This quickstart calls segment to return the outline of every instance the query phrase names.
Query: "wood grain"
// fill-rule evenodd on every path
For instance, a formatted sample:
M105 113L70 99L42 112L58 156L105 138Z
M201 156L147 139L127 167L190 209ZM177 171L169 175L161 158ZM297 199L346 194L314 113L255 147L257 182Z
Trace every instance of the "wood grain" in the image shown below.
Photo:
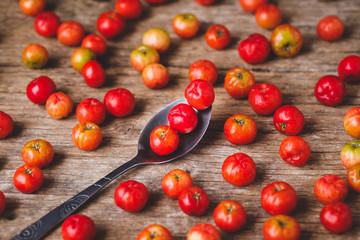
M136 155L138 135L145 123L166 104L183 96L183 92L188 83L187 72L191 63L200 59L208 59L215 63L220 74L215 87L216 94L210 126L203 139L196 148L180 160L164 165L138 167L130 171L108 186L78 213L89 215L97 225L97 239L136 239L137 234L148 225L156 223L166 226L172 233L175 239L185 239L186 234L192 225L203 222L213 223L212 212L219 202L230 199L238 200L244 207L248 216L248 222L242 231L232 234L221 232L223 239L262 239L262 227L269 215L261 208L260 195L262 188L270 182L279 180L286 181L294 187L298 195L298 206L292 215L302 226L302 239L360 239L360 195L351 190L346 200L354 215L354 224L350 231L340 235L330 234L320 225L319 214L323 205L317 201L313 193L313 186L316 180L323 175L332 173L346 179L346 169L341 165L340 152L343 146L353 139L345 133L342 124L344 115L351 107L359 105L360 88L358 84L348 85L347 99L339 107L327 107L319 104L313 94L314 85L319 78L327 74L337 74L337 64L348 54L360 55L360 30L359 19L360 5L358 0L328 1L303 0L280 0L274 1L283 13L284 21L298 27L304 38L304 46L299 55L289 60L273 56L264 64L248 65L239 58L237 48L238 42L252 33L258 32L269 38L272 31L264 30L257 26L254 16L243 11L236 0L220 0L214 6L202 7L192 0L174 0L167 4L155 7L149 6L144 1L145 11L142 18L128 23L126 32L122 37L108 42L108 54L100 60L107 74L106 86L96 89L87 87L82 78L71 66L70 57L75 48L62 46L56 38L46 39L37 35L33 28L33 19L22 14L15 0L0 1L0 110L11 115L16 125L12 136L0 141L0 189L6 194L8 208L0 218L0 240L9 239L25 227L129 159ZM85 97L93 97L102 100L108 90L120 87L129 89L135 94L136 107L132 115L122 119L109 117L101 126L104 138L100 148L90 152L77 149L71 139L71 132L77 121L74 113L64 120L53 120L47 113L45 107L33 104L27 99L25 90L28 82L41 75L47 75L55 81L58 89L67 93L77 105ZM285 136L278 133L273 126L271 116L258 116L252 110L247 100L235 100L228 95L223 86L223 80L227 71L235 67L242 67L253 71L257 82L267 82L277 85L284 95L284 104L296 105L303 113L306 119L305 129L299 134L310 144L312 151L311 159L304 167L293 167L282 161L277 151ZM159 27L168 31L172 39L172 48L161 57L161 62L169 69L171 76L170 85L160 90L148 90L142 82L141 75L132 68L128 59L132 50L141 43L142 33L153 27ZM42 138L52 143L55 153L53 163L44 170L45 182L41 189L33 194L20 194L12 184L12 177L16 169L23 164L21 150L25 143L36 138ZM188 217L180 210L176 201L166 197L161 188L161 179L170 170L176 168L188 171L194 179L194 184L204 189L210 197L210 207L203 217ZM96 32L95 22L99 14L114 7L115 0L109 1L79 0L75 1L65 0L61 1L49 0L46 9L55 11L62 20L76 20L83 24L87 32ZM251 156L257 164L257 176L253 183L245 187L235 187L227 183L221 176L221 166L226 157L237 152L242 152ZM150 198L144 210L136 214L124 212L114 204L113 193L119 183L130 178L144 183L150 191ZM236 113L244 113L253 117L258 125L258 135L253 143L245 146L230 145L223 133L223 126L227 118ZM181 12L193 12L201 22L201 32L192 40L182 40L173 33L171 26L172 17ZM335 14L345 22L346 30L344 37L338 41L329 43L318 39L316 32L316 24L323 16ZM21 62L22 51L29 43L40 43L48 49L50 57L48 65L43 70L29 70ZM224 50L218 51L209 48L205 43L204 34L208 26L215 23L224 24L232 34L231 45ZM61 239L60 225L45 239Z

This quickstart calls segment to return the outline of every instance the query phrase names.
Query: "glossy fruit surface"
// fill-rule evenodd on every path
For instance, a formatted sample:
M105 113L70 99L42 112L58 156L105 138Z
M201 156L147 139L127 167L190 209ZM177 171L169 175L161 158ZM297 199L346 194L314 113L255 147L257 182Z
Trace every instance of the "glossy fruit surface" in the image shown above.
M172 236L169 230L163 226L158 224L152 224L147 227L140 232L137 237L136 240L172 240Z
M296 55L300 50L303 44L303 40L302 35L299 30L295 27L289 24L284 24L277 26L273 31L270 38L271 48L272 46L273 51L277 56L282 57L292 57Z
M249 93L248 98L248 100L251 106L254 111L255 112L260 115L267 115L271 114L282 105L283 97L281 91L275 85L267 83L261 83L254 86Z
M6 199L4 194L0 189L0 216L1 216L5 209L6 205Z
M268 0L239 0L240 6L241 4L242 9L248 12L252 12L256 11L259 6L260 8L260 6L268 3Z
M179 195L178 202L180 207L182 211L188 215L193 216L198 216L203 215L208 208L209 204L209 200L208 195L200 188L195 186L191 186L187 188Z
M142 12L142 5L140 0L117 0L115 3L115 11L123 17L123 18L128 19L135 19L140 17Z
M343 163L344 167L348 169L356 165L360 164L360 141L356 140L353 140L345 145L340 154L342 165Z
M79 23L75 21L68 21L61 23L61 24L58 28L57 33L57 37L60 43L64 45L73 46L79 45L81 42L85 35L85 31L82 25Z
M187 234L187 240L221 240L221 236L220 233L216 227L215 228L212 224L206 223L201 223L191 227L191 228Z
M239 202L231 200L226 201L222 202L215 208L213 216L215 224L222 230L225 231L230 232L234 232L238 231L242 229L246 222L246 215L245 211L243 207Z
M236 186L242 186L250 184L255 179L256 173L256 165L252 158L247 155L243 153L236 153L232 155L227 157L223 163L222 168L222 175L225 180L230 183Z
M91 240L95 238L96 234L96 227L94 221L89 217L85 215L70 215L70 216L66 218L62 226L61 232L63 240Z
M88 62L95 59L96 55L95 54L91 49L84 47L79 47L74 50L71 57L71 63L74 69L80 73L81 73L83 66Z
M160 57L156 49L153 48L149 46L143 45L139 45L139 46L135 48L132 52L130 56L130 61L133 68L139 72L141 72L149 65L155 63L159 63L160 59Z
M263 235L265 240L296 240L300 238L300 234L301 230L300 226L295 219L289 216L283 215L277 215L269 218L265 223L263 227Z
M175 130L180 133L188 133L192 131L196 128L198 121L197 113L196 112L190 105L186 104L178 104L170 110L167 117L169 125L169 126Z
M214 63L208 60L200 60L191 64L188 74L190 81L199 80L199 79L207 81L214 85L217 80L218 74L217 69Z
M25 164L17 169L13 177L13 182L15 186L20 192L28 194L31 193L35 192L37 190L42 186L44 177L42 171L39 167L27 165Z
M89 61L83 65L81 72L84 78L86 84L90 87L94 87L94 88L103 86L106 80L106 77L105 72L102 66L98 61L94 60Z
M319 37L326 41L333 41L337 40L343 35L345 28L343 21L336 16L332 15L323 18L318 22L317 27L317 33Z
M31 69L39 69L45 66L48 61L48 52L46 48L39 44L29 44L23 51L22 56L22 60L25 66L26 66Z
M353 219L351 211L349 207L346 203L340 202L335 202L337 203L332 203L325 206L324 207L320 213L320 220L322 225L329 231L333 233L341 233L347 231L351 228L353 221Z
M195 0L198 4L206 6L211 5L214 3L215 3L216 0Z
M148 200L149 196L149 192L146 186L140 182L132 180L128 180L119 184L115 190L114 196L115 202L116 205L122 209L129 212L137 212L144 208L145 205Z
M46 4L46 0L20 0L19 3L20 8L22 12L26 15L31 16L35 16L42 12L45 8Z
M359 192L360 192L360 164L357 164L348 169L347 174L347 180L348 184L354 191Z
M346 82L352 83L353 82L360 82L360 57L355 55L350 55L341 60L338 66L338 74L341 79Z
M246 62L252 64L258 64L263 62L267 59L269 55L271 50L269 40L262 35L260 34L255 33L246 38L247 39L242 40L238 46L238 52L241 58Z
M291 136L299 134L302 130L305 124L305 119L302 113L297 107L289 105L285 105L277 109L273 117L273 122L276 129L277 130L281 133Z
M269 184L262 189L261 196L261 204L264 210L273 215L283 214L287 215L291 213L295 208L297 204L297 196L295 191L293 187L289 184L285 182L281 181L277 181Z
M81 47L84 47L90 49L95 53L96 57L99 57L104 56L107 50L107 44L105 40L100 36L96 34L92 33L92 34L87 35L82 41Z
M185 92L185 97L190 106L191 106L198 110L202 110L206 109L212 105L215 99L215 94L214 89L212 84L206 81L202 80L194 80L186 87Z
M280 146L279 153L281 158L286 162L291 165L296 166L301 166L305 164L309 159L310 158L311 150L309 145L303 138L296 136L292 136L283 140Z
M183 38L190 38L194 37L197 33L200 27L200 24L198 19L194 14L190 13L186 13L182 14L179 14L174 17L172 23L172 27L174 32L179 36Z
M168 85L169 79L170 79L170 75L168 69L161 64L157 63L153 63L146 66L142 73L142 79L145 86L151 89L158 89L163 88Z
M76 117L80 123L95 123L96 125L100 125L105 120L106 116L106 108L104 104L98 100L94 98L86 98L81 101L77 107L76 112Z
M47 12L43 12L37 15L34 22L34 28L37 33L41 36L46 37L51 37L55 36L58 28L60 24L60 19L54 12L48 11Z
M27 86L26 92L28 99L32 102L36 104L45 104L47 99L52 93L56 91L56 86L53 80L48 77L44 76L41 76L31 81Z
M337 176L332 174L328 174L328 175L323 176L317 180L314 186L314 193L316 197L321 203L326 204L343 201L346 197L348 192L348 188L346 182L341 178Z
M360 107L354 107L347 111L344 118L344 127L347 134L354 138L360 139Z
M11 134L13 130L14 124L12 117L8 114L2 111L0 111L0 139L1 139L5 138Z
M112 39L120 35L124 32L126 23L124 19L122 18L120 14L119 14L114 11L108 11L101 14L100 14L97 20L96 25L98 32L103 36L108 39Z
M116 88L118 89L113 89L108 91L105 96L104 99L104 103L108 112L113 115L117 117L123 117L127 116L132 113L134 109L136 104L134 95L128 90L123 88Z
M314 94L318 101L323 104L325 105L332 106L336 106L343 102L346 96L346 88L345 84L341 79L336 76L332 75L326 75L319 79L315 86Z
M171 43L171 39L169 33L163 29L159 28L152 28L145 32L143 36L142 41L143 45L146 45L152 47L158 51L159 53L163 53L169 49Z
M224 128L224 132L225 136L230 143L239 145L243 145L251 143L255 138L257 134L257 125L254 119L251 117L247 115L243 114L233 114L225 123Z
M250 91L255 84L255 78L253 74L249 71L245 69L241 68L233 68L227 72L224 82L224 86L228 94L232 97L238 99L247 97Z
M46 102L46 108L49 115L54 118L57 119L65 118L66 117L72 112L73 108L73 102L71 98L66 94L62 92L58 92L51 94L48 98Z
M72 139L75 145L76 146L81 149L84 150L90 151L95 149L99 146L102 141L102 137L103 135L101 129L94 123L86 122L88 123L82 123L78 124L73 128L72 133Z
M207 30L205 35L205 39L207 44L214 49L219 50L225 48L230 42L231 38L229 30L223 25L219 24L217 24L210 26Z
M153 130L150 135L150 146L152 150L156 153L160 155L167 155L175 151L177 148L179 144L179 136L176 131L169 126L165 125L160 125Z
M278 7L272 4L266 4L257 8L255 16L257 24L261 27L267 29L272 29L274 28L280 24L282 20L282 16L280 11Z
M190 175L186 172L182 170L178 169L174 169L169 172L163 177L161 185L164 192L167 196L174 199L178 199L178 198L183 191L187 188L193 185L193 180Z
M25 163L25 164L38 167L41 168L48 166L52 161L54 156L54 151L52 146L51 143L45 140L39 139L35 139L37 140L32 140L26 143L21 152L22 158Z

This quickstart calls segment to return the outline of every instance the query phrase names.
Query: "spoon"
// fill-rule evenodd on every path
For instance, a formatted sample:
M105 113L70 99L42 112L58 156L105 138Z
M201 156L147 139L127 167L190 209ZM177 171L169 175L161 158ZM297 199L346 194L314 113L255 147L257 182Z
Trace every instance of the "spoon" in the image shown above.
M18 233L12 240L34 240L41 239L61 222L84 204L99 191L123 173L136 166L147 164L159 164L169 162L183 156L194 148L202 138L206 131L210 121L211 115L211 105L208 109L197 111L198 121L197 127L192 132L185 134L180 134L180 142L176 151L171 154L163 156L156 154L151 150L149 138L152 131L156 126L167 124L167 116L170 110L175 106L181 103L187 103L185 98L181 98L171 103L164 108L153 117L149 121L142 130L139 137L138 146L138 153L134 158L120 166L104 177L54 209L32 224Z

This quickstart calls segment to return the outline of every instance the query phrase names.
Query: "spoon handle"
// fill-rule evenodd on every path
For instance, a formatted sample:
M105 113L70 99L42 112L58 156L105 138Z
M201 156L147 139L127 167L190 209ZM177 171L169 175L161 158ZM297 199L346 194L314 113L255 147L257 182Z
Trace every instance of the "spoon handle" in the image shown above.
M15 236L11 240L37 240L42 238L61 222L89 200L93 196L104 187L120 175L130 169L140 164L141 164L139 154L131 160L125 163L92 185L82 191L62 204L57 207L29 226L21 231Z

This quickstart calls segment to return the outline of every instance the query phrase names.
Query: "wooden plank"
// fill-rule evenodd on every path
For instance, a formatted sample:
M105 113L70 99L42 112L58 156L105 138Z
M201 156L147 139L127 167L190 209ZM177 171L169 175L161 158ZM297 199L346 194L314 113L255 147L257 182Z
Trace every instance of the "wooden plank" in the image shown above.
M56 38L46 39L37 35L33 28L33 19L22 14L16 1L0 1L0 110L9 113L15 121L15 131L10 137L0 141L0 188L5 194L8 201L6 210L0 218L0 239L9 239L22 229L115 168L136 155L138 135L148 120L166 104L183 96L183 92L189 81L186 73L191 63L200 59L208 59L215 63L219 71L218 81L215 85L216 97L213 107L213 114L209 128L204 138L192 152L177 161L163 165L139 167L128 172L107 187L88 204L77 213L89 215L97 225L97 239L135 239L138 233L149 224L157 223L166 226L172 233L175 239L184 239L191 226L201 222L214 223L212 218L213 210L222 200L235 199L242 203L248 215L248 221L243 230L235 234L221 232L223 239L262 239L262 225L269 216L260 206L260 193L263 187L272 181L281 180L288 182L295 188L299 199L295 212L291 214L301 225L303 239L359 239L360 205L360 196L351 190L346 200L353 212L354 224L350 231L340 235L330 234L320 225L319 214L323 205L317 201L313 193L313 185L320 176L331 173L346 179L346 171L340 161L340 152L343 146L353 139L345 133L342 125L343 117L348 109L359 104L360 91L358 84L348 85L347 99L339 107L327 107L319 104L313 94L314 85L319 78L327 74L337 74L337 64L347 55L360 53L359 0L329 1L310 1L282 0L274 1L283 13L284 21L298 27L304 38L304 47L298 56L290 59L284 59L273 56L264 64L248 65L240 59L237 52L237 43L252 33L258 32L269 38L272 33L257 26L254 16L243 11L236 0L223 0L212 6L204 7L191 0L172 1L164 5L153 7L147 5L144 0L145 14L141 19L129 22L124 36L108 42L109 48L107 55L100 60L107 74L107 82L104 87L97 89L87 87L82 78L70 65L70 56L75 48L62 46ZM55 81L58 88L70 95L76 105L85 97L93 97L102 100L108 90L120 87L127 88L135 94L137 105L132 115L122 119L109 117L102 126L104 141L98 149L88 152L77 149L71 140L71 132L77 121L74 113L65 120L53 120L47 113L45 107L32 104L26 97L26 84L40 75L47 75ZM258 116L252 110L246 99L236 100L228 96L223 86L223 80L227 71L234 67L243 67L252 71L258 82L268 82L277 85L284 94L284 104L296 105L305 115L306 125L300 136L310 143L312 151L311 160L304 166L297 168L284 163L279 156L278 148L285 136L278 133L273 126L271 116ZM167 87L160 90L150 90L143 85L140 74L130 66L129 57L132 50L141 43L142 33L153 27L161 27L170 33L172 40L171 49L161 57L161 62L170 69L171 79ZM53 144L55 155L53 163L44 170L45 182L41 189L33 194L20 194L11 182L14 172L22 163L21 150L25 143L36 138L46 139ZM195 185L203 188L210 196L210 207L203 217L190 217L181 212L176 201L166 197L161 188L161 179L169 171L176 168L186 170L192 175ZM83 24L87 32L96 32L95 22L100 13L113 9L115 1L71 0L56 1L48 0L48 9L56 12L62 20L76 20ZM226 157L237 152L243 152L251 156L257 164L257 177L253 183L245 187L235 187L227 183L221 176L221 166ZM150 189L150 199L144 210L138 213L127 213L116 207L113 198L115 188L119 183L132 178L143 183ZM223 126L227 118L236 113L245 113L255 118L259 129L254 143L244 146L230 145L223 133ZM201 20L201 32L192 40L182 40L173 33L171 26L172 17L181 12L192 12ZM346 31L343 39L331 43L320 40L316 33L316 24L323 17L331 14L337 15L345 21ZM22 49L32 42L40 43L48 49L50 56L49 64L43 70L30 70L21 64ZM205 44L204 34L208 26L217 23L226 25L233 36L229 47L220 51L213 50ZM60 239L61 230L58 226L46 239Z

